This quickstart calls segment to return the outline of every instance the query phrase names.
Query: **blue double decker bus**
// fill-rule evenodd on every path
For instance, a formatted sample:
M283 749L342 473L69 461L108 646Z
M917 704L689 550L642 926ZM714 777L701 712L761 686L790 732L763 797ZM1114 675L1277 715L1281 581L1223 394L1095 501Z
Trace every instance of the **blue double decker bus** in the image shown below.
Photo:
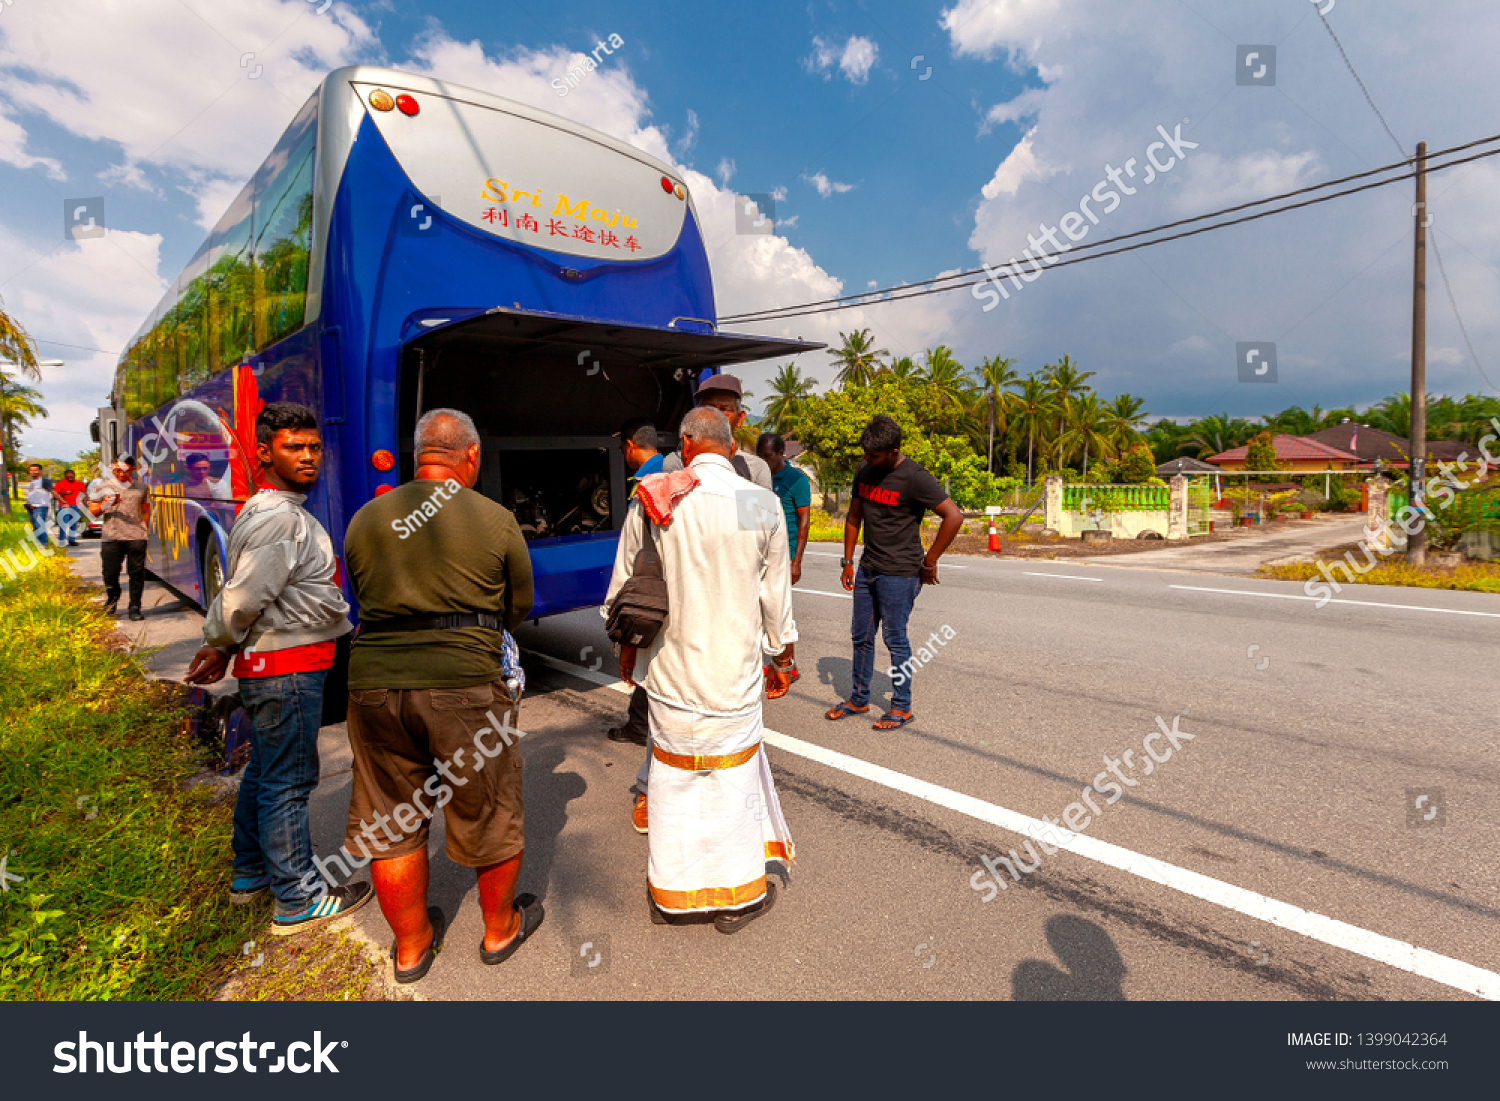
M626 502L626 473L614 433L629 416L647 416L670 438L704 374L737 363L797 354L823 345L718 332L709 260L693 198L673 168L616 139L529 107L431 78L380 68L350 67L326 77L122 355L108 408L99 411L103 456L135 453L153 498L147 561L154 575L204 607L223 583L227 534L240 505L256 490L253 418L267 401L296 400L318 411L328 448L324 476L307 505L331 533L340 556L346 522L366 501L412 477L413 424L426 409L453 406L472 415L481 432L483 467L477 489L513 510L529 542L537 584L537 618L598 604L603 598Z

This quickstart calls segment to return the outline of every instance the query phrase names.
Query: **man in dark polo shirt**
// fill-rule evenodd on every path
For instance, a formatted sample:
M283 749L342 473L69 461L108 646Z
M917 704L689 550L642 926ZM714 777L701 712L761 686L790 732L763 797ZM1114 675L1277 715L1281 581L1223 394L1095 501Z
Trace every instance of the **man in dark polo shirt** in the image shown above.
M855 474L850 508L846 518L842 586L853 593L853 685L850 699L830 710L825 717L834 720L867 712L874 659L876 628L881 626L893 667L906 674L894 676L891 708L872 727L877 730L895 730L912 721L911 650L907 635L907 622L922 584L938 585L937 562L963 524L961 511L928 471L900 451L902 429L888 416L876 415L860 437L865 461ZM920 539L920 522L928 509L938 512L942 523L931 548L924 554ZM853 555L863 525L864 551L856 573Z
M354 757L354 776L345 849L369 857L376 896L397 940L392 950L397 982L414 982L427 973L442 942L445 915L427 907L429 818L444 807L449 859L475 869L485 933L478 952L486 964L504 963L543 920L542 904L532 895L513 895L523 856L522 757L516 728L521 680L509 631L523 622L535 601L529 553L513 513L472 489L480 468L480 444L472 419L457 410L439 409L425 414L415 427L415 480L370 501L350 520L344 553L359 606L361 628L350 653L348 730Z

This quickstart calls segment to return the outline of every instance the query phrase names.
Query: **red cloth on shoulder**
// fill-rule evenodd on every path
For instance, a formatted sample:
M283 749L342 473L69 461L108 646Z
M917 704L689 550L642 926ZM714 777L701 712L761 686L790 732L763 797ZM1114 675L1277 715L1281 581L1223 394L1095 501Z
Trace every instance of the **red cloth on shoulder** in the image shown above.
M688 467L674 472L650 475L639 483L636 493L651 520L664 528L670 525L673 510L678 502L700 483L700 477Z

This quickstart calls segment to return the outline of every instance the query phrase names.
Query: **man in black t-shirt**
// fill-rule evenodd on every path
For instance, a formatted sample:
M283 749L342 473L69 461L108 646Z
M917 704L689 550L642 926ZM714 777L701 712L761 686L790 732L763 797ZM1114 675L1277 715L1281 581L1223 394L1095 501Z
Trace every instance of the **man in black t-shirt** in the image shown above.
M874 660L876 626L880 626L893 666L905 675L894 675L891 708L872 728L893 731L911 721L911 652L906 625L921 584L938 584L937 562L963 524L960 510L928 471L900 451L901 429L890 416L876 415L860 436L865 462L856 473L845 528L842 587L853 592L853 683L851 697L825 714L831 721L867 711ZM928 509L938 513L942 523L931 548L924 555L920 539L920 522ZM862 524L866 545L857 572L852 558Z

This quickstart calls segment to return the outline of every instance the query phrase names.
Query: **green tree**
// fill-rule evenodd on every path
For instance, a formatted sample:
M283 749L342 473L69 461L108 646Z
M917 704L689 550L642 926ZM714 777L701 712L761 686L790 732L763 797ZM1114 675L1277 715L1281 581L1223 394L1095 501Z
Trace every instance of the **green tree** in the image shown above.
M972 383L963 366L944 344L924 351L923 363L916 377L922 383L935 410L935 421L924 427L949 434L957 429L971 402Z
M1034 457L1039 438L1044 439L1048 426L1052 423L1055 412L1055 401L1046 379L1033 374L1020 381L1020 391L1015 395L1011 423L1018 434L1027 440L1026 478L1028 486L1034 484Z
M1269 430L1262 430L1249 441L1246 459L1246 469L1254 471L1268 471L1279 470L1284 467L1278 460L1272 435Z
M1230 419L1227 413L1201 418L1188 426L1191 433L1186 445L1197 449L1197 458L1204 459L1246 443L1255 430L1249 423L1240 418Z
M1156 468L1155 458L1150 447L1142 441L1129 447L1120 457L1114 466L1114 477L1120 484L1144 484L1156 475Z
M1073 400L1091 389L1087 384L1087 379L1094 377L1095 372L1080 372L1069 356L1064 355L1057 363L1044 366L1044 377L1054 399L1054 415L1056 419L1056 433L1053 440L1056 450L1056 466L1060 469L1064 464L1064 438L1067 420Z
M1104 405L1101 430L1113 451L1120 454L1143 441L1139 430L1148 415L1143 412L1144 400L1123 392Z
M0 372L0 430L6 466L0 472L0 477L4 482L4 491L0 496L4 506L0 514L10 515L10 503L16 478L23 467L19 447L19 430L30 426L33 418L48 417L47 409L41 404L43 396L39 390L25 385L13 377Z
M916 377L918 368L910 357L903 356L894 360L889 367L889 372L899 380L908 381Z
M1107 458L1113 449L1109 439L1104 430L1106 426L1106 408L1097 394L1090 392L1076 397L1072 402L1067 415L1067 424L1061 440L1060 452L1082 454L1082 475L1087 479L1090 457Z
M771 382L771 396L766 400L761 430L785 436L794 432L805 402L815 392L815 381L809 377L803 376L795 362L783 366Z
M1003 439L1006 433L1015 395L1008 389L1020 381L1018 373L1013 369L1016 359L994 356L984 359L979 369L979 385L976 391L976 402L972 412L983 419L987 434L986 467L991 473L994 469L995 440L997 433Z
M841 387L868 386L883 369L881 358L889 355L887 350L874 348L874 341L868 329L860 329L847 334L841 332L842 346L829 352L838 368L836 382Z

